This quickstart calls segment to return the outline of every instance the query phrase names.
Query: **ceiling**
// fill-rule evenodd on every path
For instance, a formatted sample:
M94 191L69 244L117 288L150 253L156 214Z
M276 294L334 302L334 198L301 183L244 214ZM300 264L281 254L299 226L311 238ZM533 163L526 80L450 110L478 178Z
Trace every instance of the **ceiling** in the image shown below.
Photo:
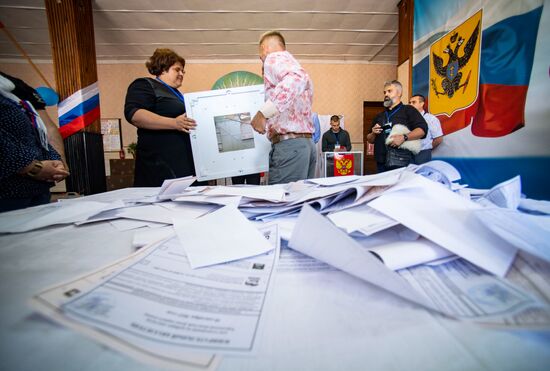
M312 0L308 1L292 0L267 1L263 0L194 0L187 1L165 0L92 0L97 61L142 61L151 55L155 48L166 47L173 49L189 61L250 60L256 61L258 57L258 39L263 32L273 29L281 31L286 38L288 50L300 60L397 64L398 0ZM44 0L0 0L0 20L32 60L51 60L51 51ZM24 58L5 33L1 31L0 42L0 59L5 61Z

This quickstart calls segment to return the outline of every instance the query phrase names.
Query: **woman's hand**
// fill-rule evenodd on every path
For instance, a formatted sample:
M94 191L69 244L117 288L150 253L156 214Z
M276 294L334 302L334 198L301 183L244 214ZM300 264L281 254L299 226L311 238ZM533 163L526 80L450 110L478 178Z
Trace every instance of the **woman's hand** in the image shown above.
M34 161L26 167L19 172L20 175L25 176L29 176L37 180L49 182L57 182L61 181L71 174L66 170L66 169L62 161L56 160L44 160L40 161Z
M185 113L175 118L176 128L176 130L182 131L188 133L196 127L196 122L193 118L189 118Z

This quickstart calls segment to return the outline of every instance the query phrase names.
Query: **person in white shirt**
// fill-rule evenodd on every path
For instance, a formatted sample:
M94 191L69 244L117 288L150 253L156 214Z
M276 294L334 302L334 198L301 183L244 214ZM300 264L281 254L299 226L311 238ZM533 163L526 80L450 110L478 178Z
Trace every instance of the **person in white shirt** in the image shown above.
M425 111L424 108L425 99L423 95L415 94L409 99L409 104L417 109L421 114L427 123L428 125L428 133L421 143L422 145L421 150L415 157L415 164L422 164L432 160L432 150L441 144L443 140L443 134L440 122L435 116Z

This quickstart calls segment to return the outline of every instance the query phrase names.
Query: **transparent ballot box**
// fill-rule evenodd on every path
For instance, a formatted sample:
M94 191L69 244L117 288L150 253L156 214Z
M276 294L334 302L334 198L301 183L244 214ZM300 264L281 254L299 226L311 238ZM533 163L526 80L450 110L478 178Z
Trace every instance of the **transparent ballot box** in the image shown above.
M324 177L344 176L353 175L362 175L363 167L363 151L352 151L350 152L323 152L323 161Z

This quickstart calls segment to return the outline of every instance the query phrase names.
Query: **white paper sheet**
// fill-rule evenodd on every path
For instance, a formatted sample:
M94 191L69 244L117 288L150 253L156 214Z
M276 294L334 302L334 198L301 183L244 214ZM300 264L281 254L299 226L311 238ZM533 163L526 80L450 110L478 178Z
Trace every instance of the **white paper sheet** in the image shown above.
M329 220L318 213L307 205L304 205L300 214L289 244L291 248L328 264L409 301L420 305L431 310L439 311L423 297L413 290L411 286L345 233L332 224Z
M525 214L518 211L509 209L492 207L474 211L481 223L496 234L516 247L526 251L550 262L550 215L535 215Z
M406 173L399 184L376 199L370 202L370 206L394 219L444 248L501 277L505 275L514 259L517 249L509 243L503 240L481 224L474 215L474 211L481 209L480 205L465 199L447 189L439 184L412 173Z
M281 185L273 185L269 186L220 186L206 190L203 194L210 196L242 196L251 199L267 200L274 202L279 202L284 201L285 193L284 187Z
M269 243L253 224L245 218L243 214L234 207L227 206L195 220L190 221L186 220L182 221L175 218L174 223L174 228L182 245L185 250L192 268L198 268L241 259L265 253L273 249L273 245Z
M147 245L152 244L159 241L167 238L172 235L176 235L174 229L172 225L168 225L160 228L150 229L141 229L135 232L132 241L132 248L137 249Z
M164 223L159 223L143 221L127 219L117 219L115 220L111 220L108 222L119 231L124 231L147 227L155 229L168 225Z
M529 199L521 199L518 208L521 211L536 214L541 214L550 215L550 201L539 200Z
M447 258L454 255L452 252L444 249L430 241L424 238L413 241L399 241L372 247L368 250L379 256L387 267L395 271L397 270L431 262L440 259Z
M221 361L221 357L213 354L199 352L183 347L176 348L163 345L145 337L135 337L120 328L125 321L109 326L113 312L126 309L132 313L154 308L154 305L148 305L147 300L140 306L125 307L129 302L114 300L112 308L107 305L108 300L125 293L117 290L112 291L113 295L107 294L93 303L79 308L83 311L89 310L90 316L90 321L81 320L76 316L70 317L64 312L63 307L72 303L79 295L94 294L94 289L102 290L102 285L109 290L109 279L128 271L130 272L143 266L150 268L161 266L163 262L158 258L154 265L143 264L145 259L156 252L164 252L155 250L160 246L159 242L103 268L70 281L53 286L33 296L30 303L34 309L57 322L89 337L114 349L131 356L140 361L164 368L193 371L214 371ZM99 320L96 324L92 321L95 314ZM138 277L133 284L139 283ZM138 298L139 294L137 289L135 293ZM148 277L144 273L143 278ZM145 288L144 284L139 288ZM131 283L131 279L126 283ZM99 311L103 308L104 312Z
M94 215L106 210L116 209L124 206L123 201L118 201L111 203L78 200L78 202L72 202L52 203L35 207L7 212L0 214L0 233L16 233L29 231L57 224L65 224L77 222L85 220Z
M181 195L172 199L173 201L180 202L200 204L207 205L218 205L239 207L242 197L240 196L208 196L201 193L199 194L189 194Z
M162 185L157 196L158 200L162 200L171 198L184 192L197 178L193 176L188 176L180 178L172 179L168 179L164 180Z
M360 230L367 235L372 234L395 225L399 224L398 222L367 205L363 204L355 207L332 213L327 216L332 222L349 233Z
M61 306L64 314L73 320L83 322L122 338L144 349L176 359L182 350L191 350L245 354L253 351L261 315L264 309L265 300L278 255L275 229L261 232L268 233L273 240L272 253L251 258L246 261L196 271L192 271L177 238L170 239L144 254L140 260L113 275L91 290L87 290Z
M330 187L331 186L349 183L353 182L361 178L360 176L356 175L350 175L346 176L330 177L325 178L321 178L309 179L305 180L306 183L310 183L315 184L321 186L326 186Z
M481 198L489 201L493 204L499 207L504 208L508 208L516 211L521 199L521 179L519 175L515 177L510 179L495 186L482 196Z
M134 203L133 200L138 199L152 197L158 194L160 187L131 187L110 191L108 192L68 199L61 199L57 202L77 202L84 201L109 202L124 201L125 204Z
M177 202L173 201L171 202L163 202L156 204L159 206L166 209L171 211L173 215L177 215L179 219L187 219L191 220L199 217L215 210L220 207L218 205L208 204L202 204L182 202Z
M445 175L447 179L451 182L458 181L461 177L460 173L450 164L444 161L437 160L433 160L426 163L419 165L417 169L421 169L425 167L429 167L438 171Z
M468 321L494 326L509 328L525 328L550 329L550 307L542 301L508 281L490 274L462 259L458 259L445 264L434 266L420 266L401 270L397 272L408 281L418 291L423 293L432 303L443 311L457 318Z

